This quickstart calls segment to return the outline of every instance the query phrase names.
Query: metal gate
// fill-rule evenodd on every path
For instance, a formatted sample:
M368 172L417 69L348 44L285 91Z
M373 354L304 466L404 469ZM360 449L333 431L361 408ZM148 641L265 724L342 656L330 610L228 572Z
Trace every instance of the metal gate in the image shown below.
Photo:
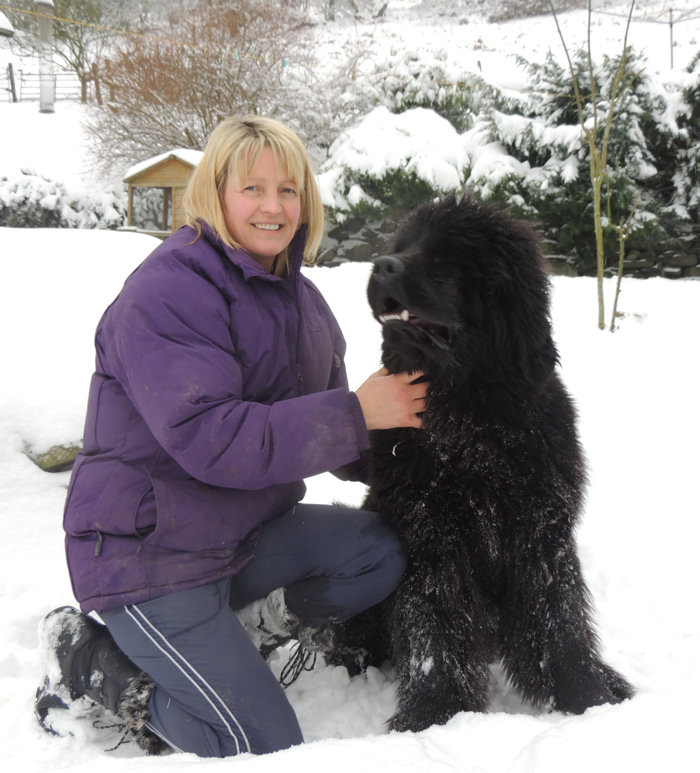
M21 70L15 70L11 64L7 66L6 77L6 90L11 101L40 101L40 74ZM66 72L57 72L53 75L55 90L55 100L81 100L81 88L79 80L74 73Z

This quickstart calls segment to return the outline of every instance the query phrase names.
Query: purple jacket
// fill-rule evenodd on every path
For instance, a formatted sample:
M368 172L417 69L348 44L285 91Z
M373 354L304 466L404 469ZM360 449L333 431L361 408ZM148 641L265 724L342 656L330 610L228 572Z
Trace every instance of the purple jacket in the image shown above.
M300 273L304 233L299 233L290 247L291 279L271 275L246 253L227 248L209 229L195 242L195 230L185 226L159 245L127 280L121 292L102 317L96 332L96 370L91 382L82 451L73 469L64 515L68 564L75 595L84 612L144 601L234 574L253 555L255 527L295 505L305 494L303 478L354 462L369 447L368 434L356 395L348 391L344 364L345 342L330 309L315 286Z

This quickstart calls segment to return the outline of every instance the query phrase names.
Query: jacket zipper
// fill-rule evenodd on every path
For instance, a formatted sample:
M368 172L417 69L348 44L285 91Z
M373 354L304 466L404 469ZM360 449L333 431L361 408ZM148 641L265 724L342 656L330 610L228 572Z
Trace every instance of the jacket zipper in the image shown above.
M301 277L299 273L291 287L291 293L294 305L296 310L298 322L297 329L295 359L295 367L298 396L304 395L304 381L300 355L301 349L302 333L303 317L300 299L301 294L300 289Z

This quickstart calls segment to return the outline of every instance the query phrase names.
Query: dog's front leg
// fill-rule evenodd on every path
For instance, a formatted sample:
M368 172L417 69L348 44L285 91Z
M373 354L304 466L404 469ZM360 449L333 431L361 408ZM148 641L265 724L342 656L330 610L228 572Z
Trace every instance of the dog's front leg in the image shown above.
M523 695L535 704L544 705L551 701L553 708L564 712L580 714L588 707L605 703L617 703L630 697L634 691L624 678L600 659L598 640L592 623L589 596L581 571L573 540L569 537L550 542L545 539L529 557L525 550L519 563L520 572L515 571L509 582L510 588L502 617L504 646L503 661L510 680Z
M427 555L423 554L408 570L397 590L392 622L392 641L398 685L398 708L389 724L390 729L420 731L434 724L443 724L460 711L485 711L487 703L489 674L489 632L475 627L473 621L479 619L478 600L462 597L457 605L449 588L454 585L454 573L439 558L433 567L426 566Z

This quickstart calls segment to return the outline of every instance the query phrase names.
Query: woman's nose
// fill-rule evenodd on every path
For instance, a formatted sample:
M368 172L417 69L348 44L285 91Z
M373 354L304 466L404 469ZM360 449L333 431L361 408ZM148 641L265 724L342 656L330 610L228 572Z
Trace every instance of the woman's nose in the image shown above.
M262 200L261 207L262 211L270 213L278 213L281 209L280 199L277 193L266 193Z

